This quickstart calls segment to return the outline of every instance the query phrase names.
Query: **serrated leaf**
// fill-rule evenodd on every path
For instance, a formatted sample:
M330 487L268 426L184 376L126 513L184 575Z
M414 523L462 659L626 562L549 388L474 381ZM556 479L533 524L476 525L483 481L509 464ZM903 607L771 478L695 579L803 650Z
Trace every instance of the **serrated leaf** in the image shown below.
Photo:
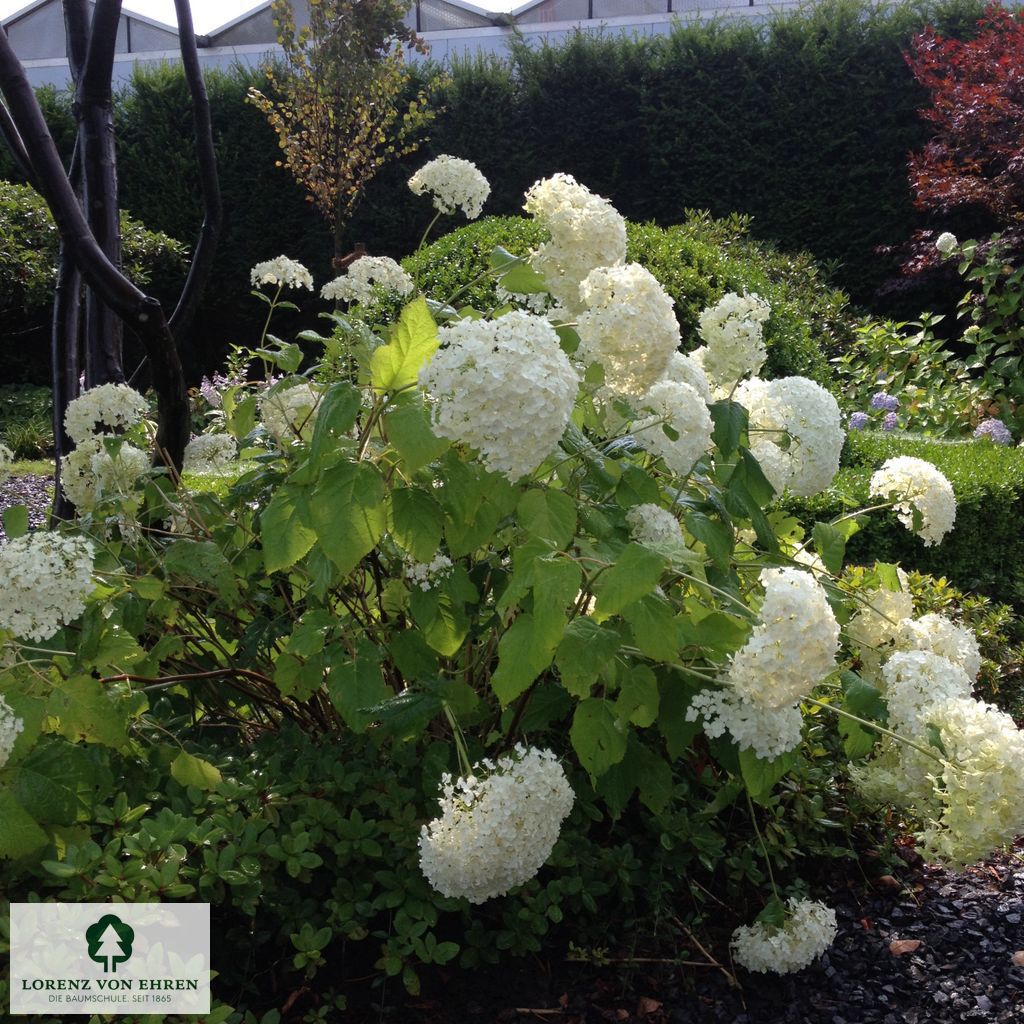
M548 488L528 490L520 499L517 508L517 514L520 526L530 534L551 542L556 548L563 548L572 540L576 530L576 502L566 493Z
M319 482L310 495L308 504L311 523L315 529L319 546L341 573L348 573L375 546L385 532L387 520L384 498L384 482L376 468L366 463L346 462L338 463L323 472Z
M170 767L171 776L182 786L193 786L205 791L213 790L216 786L222 782L222 775L218 768L204 759L190 754L182 750L173 760Z
M663 556L641 545L630 543L623 550L615 563L601 574L595 585L597 599L593 615L596 621L600 622L619 612L626 606L649 594L656 587L667 562Z
M595 780L605 773L611 766L620 762L626 754L627 744L627 729L617 718L610 705L604 700L589 697L577 706L570 731L570 740L583 766Z
M650 594L622 609L622 616L630 626L636 646L649 657L658 661L672 661L677 658L679 650L679 631L672 606L663 598Z
M839 524L833 524L821 522L815 524L812 533L815 549L828 571L834 575L839 575L842 569L847 541L860 529L859 525L854 519L848 519Z
M384 416L384 428L389 440L403 461L408 472L413 473L437 459L450 447L450 441L438 437L432 430L430 419L421 394L407 394L400 397L394 408Z
M521 614L501 637L498 646L498 665L491 679L491 687L503 706L520 696L550 664L553 656L553 646L542 643L539 636L544 631L544 624L538 624L530 614Z
M358 389L346 381L332 384L320 401L313 431L310 459L314 464L318 464L325 455L336 449L338 442L354 427L361 405L361 395Z
M305 504L305 492L301 492L302 498L298 500L300 492L292 489L286 485L279 488L260 516L260 533L266 571L270 573L290 568L309 552L316 540L316 533L311 524Z
M374 388L380 391L399 391L416 384L420 369L427 363L439 346L438 331L425 300L419 296L404 308L390 342L376 350L371 357L371 377Z
M374 722L374 715L364 710L384 703L395 696L393 691L385 682L381 671L382 654L370 640L364 637L359 643L354 658L346 657L339 661L333 661L327 683L328 694L332 703L348 726L356 732L363 732Z
M712 437L716 446L722 454L727 456L736 451L748 427L748 413L744 407L733 401L722 400L712 403L708 407L714 426Z
M800 757L795 751L787 752L773 759L761 759L749 747L739 751L739 761L741 774L748 792L755 801L761 800L784 775L793 768Z
M620 681L619 695L615 705L615 711L618 718L642 728L652 725L657 720L660 697L657 680L653 671L646 665L635 665L623 672Z
M85 741L120 749L127 743L128 716L123 703L112 699L98 680L88 676L74 676L56 683L48 701L46 710L52 721L51 730L73 742Z
M3 823L3 827L0 831L0 858L15 859L28 856L44 848L48 843L47 835L35 820L18 801L10 791L0 787L0 819Z
M396 541L418 562L428 562L437 554L443 532L444 514L438 502L424 489L412 487L397 487L392 490L389 511L389 528Z
M579 698L587 698L601 671L618 650L620 642L618 634L612 630L604 628L586 615L575 619L567 625L556 650L555 661L563 684L570 693Z
M2 519L5 534L8 540L18 539L28 533L29 526L29 516L27 507L23 505L14 505L3 510Z
M76 822L90 820L104 786L111 782L109 772L103 769L88 749L59 739L47 738L36 744L20 763L0 771L0 779L37 823L51 825L70 825Z

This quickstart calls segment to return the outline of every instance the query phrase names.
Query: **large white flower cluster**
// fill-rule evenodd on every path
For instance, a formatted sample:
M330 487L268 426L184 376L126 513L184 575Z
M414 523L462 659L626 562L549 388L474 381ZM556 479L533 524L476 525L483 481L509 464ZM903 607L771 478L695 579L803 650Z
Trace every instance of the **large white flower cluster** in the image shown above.
M665 375L671 358L680 344L680 334L671 299L651 273L638 263L598 268L590 272L580 286L579 293L585 308L578 316L576 328L580 341L576 356L585 363L600 363L604 369L606 386L616 393L640 396Z
M801 723L798 702L834 669L839 646L839 627L823 589L812 575L798 568L765 568L760 577L765 590L759 622L742 648L733 657L726 678L727 688L722 691L701 691L690 704L686 716L691 722L702 716L707 734L714 737L728 731L741 749L752 748L759 758L771 758L794 748L800 743Z
M142 421L148 412L148 406L143 396L125 384L105 384L90 389L68 404L65 414L64 424L70 438L77 444L90 440L99 430L117 431L129 429Z
M813 576L799 569L786 567L765 569L760 576L765 595L759 615L760 621L744 646L734 657L728 673L728 682L737 693L765 707L780 708L797 702L834 669L839 646L839 625L829 605L825 591Z
M321 398L321 393L305 381L286 388L276 386L264 392L260 397L258 404L260 415L264 425L279 444L288 445L299 439L307 440L311 437Z
M752 447L750 449L778 494L787 488L795 495L808 496L819 493L830 486L839 468L839 460L845 437L838 405L834 397L817 383L806 378L796 376L768 381L755 378L740 384L734 398L749 411Z
M184 455L184 471L202 474L219 473L233 463L237 455L237 445L233 437L225 433L203 434L192 438L186 447Z
M545 280L553 296L573 314L581 311L580 285L594 269L622 264L626 256L626 222L608 200L596 195L569 175L558 174L537 182L526 192L524 207L550 234L550 240L542 244L530 257L530 264Z
M928 651L897 651L887 660L882 669L884 692L890 722L894 729L908 736L918 738L926 732L928 706L938 700L955 697L969 697L972 689L971 680L963 669L946 658Z
M282 255L274 259L258 263L252 268L250 276L251 283L254 287L266 284L294 289L303 288L313 291L314 285L311 273L303 264Z
M432 196L435 209L449 215L459 208L469 220L479 218L491 188L487 179L472 162L448 155L441 155L427 163L409 179L408 186L413 193L419 196L428 193Z
M413 279L396 261L388 257L362 256L351 264L345 273L323 286L321 296L326 300L366 304L372 300L376 290L394 293L402 297L410 295L415 287Z
M834 911L821 902L795 899L787 901L787 919L781 927L757 921L753 926L741 926L734 931L731 941L732 952L737 963L752 972L784 974L798 971L809 965L831 946L838 932L837 919Z
M517 746L513 755L500 758L496 764L487 759L474 767L483 773L454 780L447 774L442 778L441 815L422 828L419 843L421 870L433 888L447 897L463 897L476 904L504 894L533 878L550 855L563 822L572 809L574 794L562 768L552 751Z
M641 411L653 414L636 420L633 428L635 441L646 450L662 458L669 469L680 476L686 476L700 457L711 448L714 425L706 404L698 393L688 384L663 379L654 384L639 403ZM669 429L675 437L666 433L665 426Z
M24 730L24 721L16 716L4 697L0 693L0 769L4 766L8 760L18 736Z
M928 651L947 659L962 669L970 680L975 680L981 668L981 656L977 637L971 629L955 623L941 614L931 613L916 619L905 618L899 625L899 632L894 644L898 650Z
M465 320L440 330L442 346L419 374L420 382L433 400L432 419L437 434L477 449L488 468L515 481L536 469L556 448L569 421L578 388L578 378L551 324L545 319L516 310L493 321Z
M937 544L954 525L957 506L953 489L947 478L932 463L909 456L898 456L889 459L871 476L870 491L872 495L894 500L900 521L907 527L919 535L927 547ZM915 518L919 518L920 526L915 526Z
M93 547L90 541L81 537L63 536L49 531L25 535L0 546L0 578L4 584L0 592L0 626L20 638L39 642L50 638L57 630L75 619L85 608L85 599L93 589Z
M78 443L76 448L61 460L61 486L65 496L80 512L92 511L101 500L126 495L131 492L142 475L150 468L151 460L146 453L126 442L118 442L112 455L101 437L91 437Z
M704 310L699 317L699 333L705 345L695 350L692 355L702 367L713 387L721 394L726 394L741 378L757 374L765 362L767 351L763 338L763 325L770 315L770 305L756 294L742 295L727 293L715 305Z
M706 375L700 365L692 356L675 350L671 355L664 374L664 379L680 383L685 383L693 387L705 402L710 404L712 400L711 388Z
M626 521L636 542L660 553L672 560L685 559L689 554L680 523L672 513L655 504L645 503L633 507L626 513Z

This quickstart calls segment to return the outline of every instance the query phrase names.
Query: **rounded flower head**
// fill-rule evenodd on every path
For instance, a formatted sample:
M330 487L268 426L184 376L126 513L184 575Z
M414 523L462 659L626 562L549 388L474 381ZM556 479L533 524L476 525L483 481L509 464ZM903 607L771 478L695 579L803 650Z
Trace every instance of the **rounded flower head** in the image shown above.
M702 718L704 733L711 739L728 734L740 750L751 749L760 759L771 760L797 748L801 744L803 720L799 707L795 704L775 708L767 707L730 690L709 690L701 690L692 700L685 715L688 722Z
M706 375L698 362L690 355L675 350L670 357L664 375L664 379L690 385L701 397L706 403L710 403L712 399L711 389Z
M93 546L87 538L40 532L23 536L0 546L0 578L5 582L0 594L0 627L9 631L19 638L38 642L49 639L62 627L77 618L85 609L85 599L93 589Z
M839 459L845 438L838 405L832 395L815 382L803 377L789 377L770 381L754 378L741 384L736 391L736 400L749 411L752 442L751 449L773 487L780 493L787 488L797 496L810 496L828 488L839 469Z
M911 619L913 615L913 600L908 588L909 580L905 572L901 569L897 570L902 589L894 591L884 587L863 594L863 604L845 627L847 639L861 661L861 672L868 678L877 679L882 660L894 649L904 621Z
M752 972L784 974L798 971L809 965L831 946L838 932L836 913L832 909L817 901L790 899L787 904L787 919L781 927L760 921L751 926L741 926L734 931L731 941L732 952L737 963Z
M437 434L477 449L489 469L515 481L535 470L557 447L572 414L579 380L560 344L555 330L546 319L516 310L493 321L465 320L440 330L442 346L420 373L420 382L433 400L432 421Z
M307 440L311 437L322 394L304 381L289 387L273 386L260 396L258 407L264 426L281 445L289 445L300 439Z
M68 404L65 414L65 428L71 440L78 444L90 439L100 430L113 431L126 430L142 422L148 411L148 405L142 395L125 384L104 384L88 390Z
M252 286L257 287L264 284L292 289L305 288L313 292L313 278L308 269L300 263L282 255L272 260L259 263L252 268L250 277Z
M899 420L897 412L888 412L883 416L881 426L883 431L890 432L896 430L899 426Z
M699 317L699 334L706 344L692 353L705 372L713 388L725 394L740 380L748 375L756 375L764 364L767 354L763 338L763 325L770 315L770 305L755 294L741 296L735 293L727 293L715 305L704 310Z
M626 520L635 541L674 560L687 557L688 551L682 529L676 517L670 512L655 504L647 503L632 507L626 514Z
M404 297L412 293L415 287L413 279L399 264L389 257L363 256L351 263L345 274L324 285L320 295L327 300L366 304L372 300L377 289Z
M233 463L237 455L237 444L232 436L221 433L215 433L193 437L185 449L184 458L184 471L203 474L220 472Z
M490 193L490 185L486 178L472 162L447 155L441 155L427 163L408 180L410 191L419 196L428 193L432 196L435 209L449 215L459 208L470 221L479 217L485 202Z
M1012 434L1002 421L997 419L988 419L979 424L972 435L977 439L987 438L997 445L1008 446L1013 444Z
M638 264L596 268L582 282L579 293L585 308L577 318L577 330L580 340L577 358L587 363L599 362L605 370L605 385L616 393L640 396L664 376L671 358L678 348L680 334L671 299L651 273Z
M824 590L812 575L798 568L767 568L760 575L765 594L759 616L760 621L743 647L734 656L728 672L728 682L737 693L762 706L775 709L796 703L834 670L840 631Z
M626 253L626 228L624 219L608 200L596 195L569 175L557 174L533 185L526 193L524 207L550 234L550 240L542 244L530 257L530 264L545 280L552 295L573 314L582 309L580 285L594 269L624 264Z
M864 429L868 426L869 420L868 414L862 411L857 411L849 415L848 426L851 431Z
M575 796L553 752L517 745L513 755L500 758L496 764L486 760L475 767L484 777L471 776L453 781L449 774L442 777L441 815L422 828L419 842L421 870L433 888L446 897L463 897L476 905L503 894L533 878L551 854L562 824L572 808Z
M137 482L150 467L151 461L147 454L129 443L119 441L111 452L101 437L91 437L78 443L75 449L61 459L60 468L61 486L65 496L81 513L91 511L102 500L130 494Z
M975 633L968 628L957 624L939 614L931 613L916 619L906 619L900 623L896 643L897 649L925 651L942 656L961 668L972 681L976 679L981 667L981 654Z
M920 459L908 456L898 456L888 460L871 476L870 491L872 495L893 500L901 522L922 538L926 546L936 545L954 525L957 507L954 492L947 478L932 464Z
M4 766L8 760L18 736L24 729L24 721L16 716L4 697L0 693L0 769Z
M661 458L672 472L680 476L686 476L701 457L712 447L713 424L706 404L691 385L668 380L656 382L639 403L640 409L653 415L637 419L634 425L635 440L644 449Z
M942 232L934 243L937 250L941 255L946 256L950 254L957 248L959 244L958 240L954 234L950 232Z
M890 395L884 392L877 392L871 396L869 405L872 409L881 411L894 412L899 409L899 399L895 396Z
M906 736L919 737L927 723L929 706L937 700L952 697L970 697L971 681L962 667L941 656L927 651L914 650L895 652L883 666L884 692L891 725Z

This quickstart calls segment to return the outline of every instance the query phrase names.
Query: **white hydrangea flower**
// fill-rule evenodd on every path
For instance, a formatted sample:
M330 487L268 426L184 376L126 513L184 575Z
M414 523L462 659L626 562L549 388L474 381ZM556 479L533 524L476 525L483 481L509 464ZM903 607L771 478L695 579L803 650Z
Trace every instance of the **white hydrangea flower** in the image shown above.
M264 392L259 398L258 407L264 426L280 444L289 445L299 439L307 440L311 437L322 396L319 391L305 381L286 388L276 386Z
M687 560L690 555L680 523L672 513L653 503L646 503L632 507L626 514L626 521L636 542L660 553L672 560Z
M550 234L550 240L542 244L530 257L531 266L544 278L553 296L573 314L582 311L580 286L590 273L597 268L614 266L625 262L627 237L625 221L608 200L596 195L569 175L557 174L534 184L526 193L524 207Z
M815 577L822 574L828 575L827 568L819 555L811 551L805 544L798 547L792 552L792 558L795 563L808 571Z
M490 193L490 186L487 179L472 162L448 155L441 155L427 163L408 180L408 188L418 196L428 193L433 197L433 206L442 213L449 214L460 208L469 221L478 218Z
M4 766L8 760L18 736L24 730L24 721L16 716L4 697L0 693L0 769Z
M4 581L0 594L0 628L7 629L16 637L39 642L50 638L58 629L74 620L84 611L86 598L95 587L92 576L94 548L91 542L83 537L62 535L51 532L36 532L10 541L0 547L0 580Z
M913 600L909 590L909 579L903 569L896 569L902 590L894 591L884 587L863 594L860 609L850 620L844 629L848 642L861 661L861 672L867 678L877 681L882 660L895 649L896 639L900 633L902 622L913 617Z
M61 460L61 486L65 496L80 512L92 511L101 500L129 494L151 466L151 456L127 442L119 442L116 453L112 455L101 437L91 437L78 443L76 448Z
M562 824L572 809L575 796L562 768L552 751L517 746L512 756L501 757L496 764L486 760L473 767L486 773L484 777L470 776L453 781L448 773L442 777L441 815L422 827L419 843L421 870L432 887L446 897L463 897L476 905L503 894L533 878L551 854Z
M535 470L557 447L572 414L579 381L552 325L545 319L515 310L493 321L465 320L440 329L442 346L420 372L419 381L433 400L432 421L437 434L477 449L488 468L515 481Z
M956 249L959 243L957 238L952 232L944 232L940 234L935 243L935 247L940 254L944 256L948 255Z
M496 288L496 298L499 306L510 305L521 308L536 315L546 315L553 320L563 312L557 307L552 308L552 296L547 292L527 293L520 293L509 291L499 284Z
M840 410L834 397L817 383L806 378L796 376L768 381L755 378L739 384L734 399L749 411L752 450L772 486L780 493L787 488L795 495L804 497L819 493L830 486L839 468L839 460L845 437Z
M616 393L639 396L664 377L671 357L678 349L680 334L671 299L651 273L637 263L610 267L601 267L591 271L580 286L579 294L585 309L578 315L576 329L581 341L575 357L586 364L597 362L605 369L605 385Z
M889 459L871 476L870 493L875 496L894 500L899 519L906 527L919 535L927 547L937 544L954 525L957 505L953 489L947 478L932 463L909 456L898 456ZM915 511L920 516L921 528L914 530Z
M927 724L928 708L934 701L952 697L969 697L971 693L971 681L962 667L939 655L926 651L915 650L895 652L882 667L884 694L892 727L908 736L919 737Z
M126 384L105 384L90 389L69 403L65 413L64 424L69 437L77 444L87 441L102 429L113 432L128 429L142 422L149 408L144 397Z
M751 972L784 974L798 971L809 965L831 946L838 932L837 918L834 911L821 902L795 899L787 901L787 919L781 927L757 921L751 926L740 926L733 933L731 947L735 961Z
M977 638L973 630L953 622L942 614L930 613L916 619L907 618L900 623L896 646L900 650L930 651L947 659L962 668L971 680L976 680L981 668L981 656Z
M321 296L326 300L365 304L371 302L378 289L406 297L415 290L414 279L397 262L388 257L363 256L351 263L344 275L338 277L322 287Z
M703 370L714 389L720 394L726 394L741 378L757 374L767 358L767 350L763 338L763 325L770 315L770 305L756 294L739 295L735 293L726 293L714 306L706 308L700 315L698 331L705 345L691 353Z
M405 578L424 591L429 591L440 580L450 575L453 565L452 560L442 553L438 553L429 563L423 563L411 561L406 563L405 570Z
M799 707L795 704L778 708L772 708L756 703L733 691L728 690L702 690L692 700L686 712L686 719L690 721L703 720L703 730L709 738L716 738L727 733L741 750L750 749L761 759L770 760L796 748L801 744L803 720Z
M184 472L207 474L221 472L235 461L238 453L236 441L230 435L221 433L199 435L192 438L186 447L184 455Z
M282 255L274 259L258 263L252 268L250 276L251 284L255 287L265 284L295 289L304 288L313 291L314 285L311 273L303 264Z
M714 425L706 404L698 393L688 384L667 380L656 382L639 403L640 409L653 414L636 420L633 429L635 441L646 450L662 458L671 471L680 476L687 476L697 460L711 449ZM664 431L666 426L677 436L673 438Z
M799 569L786 567L764 569L760 578L766 592L759 615L760 621L743 647L734 655L726 680L738 694L763 707L778 709L796 703L835 669L835 659L839 649L839 627L822 587L812 575Z
M707 377L699 363L692 356L676 350L670 357L664 375L664 379L689 384L701 397L706 403L711 404L713 397Z

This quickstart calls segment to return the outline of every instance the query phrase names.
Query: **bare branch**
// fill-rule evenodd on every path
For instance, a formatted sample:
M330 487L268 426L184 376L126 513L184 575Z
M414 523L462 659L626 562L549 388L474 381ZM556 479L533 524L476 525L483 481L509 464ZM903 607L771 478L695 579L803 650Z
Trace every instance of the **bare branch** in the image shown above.
M9 112L4 104L0 102L0 135L7 146L19 171L29 184L36 188L35 177L29 157L16 126L13 121Z
M189 0L175 0L181 53L185 76L192 100L196 148L204 210L204 218L189 273L175 309L170 319L170 328L176 339L181 339L190 326L212 269L223 220L223 211L214 144L209 102L199 61Z

